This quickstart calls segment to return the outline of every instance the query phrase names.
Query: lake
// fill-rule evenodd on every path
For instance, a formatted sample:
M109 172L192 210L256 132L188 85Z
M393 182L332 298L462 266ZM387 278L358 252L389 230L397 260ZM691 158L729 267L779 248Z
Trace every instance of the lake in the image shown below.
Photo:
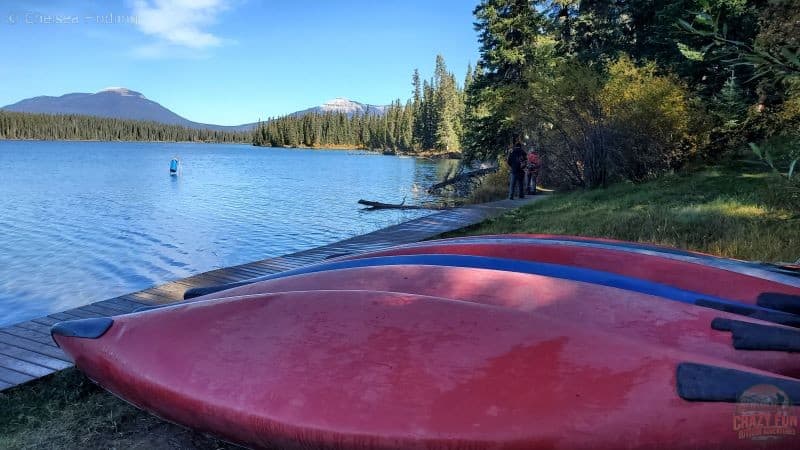
M424 187L437 181L451 161L438 162L355 151L259 148L245 145L171 143L143 143L0 141L0 326L6 325L135 291L197 273L315 247L425 215L430 211L361 211L356 202L361 198L395 203L406 197L409 203L427 200ZM169 177L169 161L177 155L183 163L181 177Z

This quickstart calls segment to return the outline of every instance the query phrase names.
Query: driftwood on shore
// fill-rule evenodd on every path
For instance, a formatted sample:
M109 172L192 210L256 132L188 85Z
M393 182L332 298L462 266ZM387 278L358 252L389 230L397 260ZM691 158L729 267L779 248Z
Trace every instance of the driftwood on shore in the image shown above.
M483 168L468 172L463 172L457 175L448 178L443 181L430 186L427 190L428 194L432 194L447 186L470 181L475 177L483 176L497 171L499 167L495 166L493 167Z
M443 181L430 186L427 190L427 194L435 194L442 189L446 187L455 185L457 190L469 185L473 185L479 183L479 177L498 171L498 166L483 168L467 172L462 172L452 176L447 176ZM357 204L368 206L364 210L368 211L389 209L402 210L415 210L424 209L437 210L448 209L447 204L439 204L405 205L405 196L401 203L396 204L360 199Z
M416 205L405 205L405 197L402 202L398 204L393 204L361 199L357 203L369 207L364 209L369 211L372 210L393 209L404 210L433 209L447 209L445 205L430 204Z

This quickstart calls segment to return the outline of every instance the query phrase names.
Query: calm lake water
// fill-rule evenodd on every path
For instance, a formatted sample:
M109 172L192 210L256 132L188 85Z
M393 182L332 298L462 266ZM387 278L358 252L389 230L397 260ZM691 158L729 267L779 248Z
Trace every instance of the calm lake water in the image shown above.
M0 141L0 326L120 295L215 268L234 265L314 247L428 214L424 211L361 212L356 200L364 198L390 202L425 200L423 187L436 181L448 162L435 162L350 151L257 148L244 145L76 142L30 142ZM184 170L179 178L168 176L169 160L177 154Z

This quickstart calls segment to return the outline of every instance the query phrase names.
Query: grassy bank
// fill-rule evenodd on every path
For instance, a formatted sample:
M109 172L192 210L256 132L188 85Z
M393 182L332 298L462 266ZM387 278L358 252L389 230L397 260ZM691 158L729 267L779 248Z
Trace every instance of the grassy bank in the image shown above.
M655 243L735 258L765 261L794 261L800 258L800 190L773 174L754 166L736 165L705 169L688 173L665 176L655 181L642 184L622 183L603 189L560 194L450 235L527 232L594 236ZM496 192L505 195L505 180L500 180ZM493 188L487 187L483 191L491 193Z
M738 258L771 261L795 261L800 254L800 192L773 175L751 166L727 166L668 176L646 184L621 184L599 190L555 195L505 215L450 235L522 232L571 234L608 237L637 241L652 242ZM162 421L119 400L91 383L76 370L72 369L0 394L0 448L79 448L83 449L128 448L186 448L203 449L234 448L229 445ZM505 179L501 173L492 179L498 186L494 195L505 195Z
M0 394L0 448L7 449L198 449L205 450L239 448L168 423L135 408L113 396L95 385L79 372L73 368L4 392Z

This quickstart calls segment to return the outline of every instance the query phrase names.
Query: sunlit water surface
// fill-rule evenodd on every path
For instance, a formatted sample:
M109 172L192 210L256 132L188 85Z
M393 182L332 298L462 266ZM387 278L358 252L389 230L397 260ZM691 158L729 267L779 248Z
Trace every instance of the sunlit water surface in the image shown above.
M361 198L392 202L425 200L424 187L434 182L452 161L436 162L351 151L254 148L244 145L150 143L48 142L0 141L0 326L120 295L216 268L234 265L314 247L425 215L427 211L361 211L356 202ZM182 162L181 177L168 176L169 160L178 155Z

